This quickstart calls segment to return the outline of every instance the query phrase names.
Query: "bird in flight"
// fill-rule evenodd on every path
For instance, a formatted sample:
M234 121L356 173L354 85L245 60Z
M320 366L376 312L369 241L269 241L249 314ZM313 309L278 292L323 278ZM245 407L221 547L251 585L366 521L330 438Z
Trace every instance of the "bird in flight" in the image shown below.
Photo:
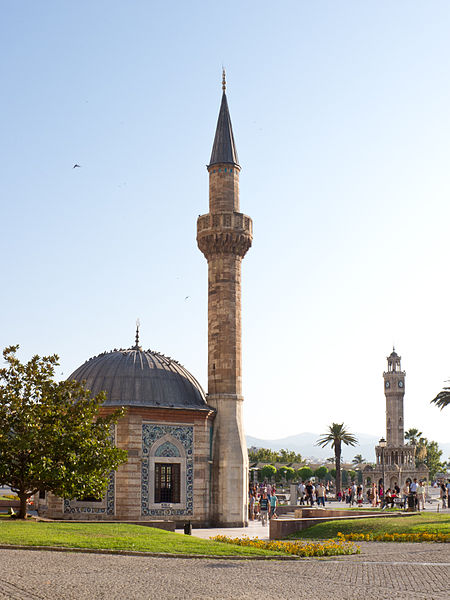
M78 168L82 167L78 164L74 164L73 169Z
M186 296L185 299L186 302L190 297L191 296Z

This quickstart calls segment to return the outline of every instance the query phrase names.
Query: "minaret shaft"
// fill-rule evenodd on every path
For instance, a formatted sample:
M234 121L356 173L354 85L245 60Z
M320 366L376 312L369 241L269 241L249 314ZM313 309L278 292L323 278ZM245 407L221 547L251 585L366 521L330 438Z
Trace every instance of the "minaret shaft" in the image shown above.
M209 394L231 394L240 396L242 392L241 370L242 366L241 333L241 257L232 253L212 255L208 261L208 388Z

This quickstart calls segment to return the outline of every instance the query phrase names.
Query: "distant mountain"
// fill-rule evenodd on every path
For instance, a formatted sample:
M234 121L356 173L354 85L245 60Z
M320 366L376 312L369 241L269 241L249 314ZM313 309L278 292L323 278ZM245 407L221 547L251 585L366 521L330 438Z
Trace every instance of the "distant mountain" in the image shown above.
M333 449L329 446L322 448L315 445L321 434L305 432L296 435L274 440L266 440L247 435L246 438L248 447L254 446L277 450L285 449L299 453L306 459L314 458L322 460L334 455ZM347 446L343 445L342 452L344 462L350 462L356 454L361 454L367 462L375 462L375 445L378 443L379 437L362 433L354 433L360 443L356 446ZM439 447L444 451L442 457L444 461L450 456L450 443L439 443Z

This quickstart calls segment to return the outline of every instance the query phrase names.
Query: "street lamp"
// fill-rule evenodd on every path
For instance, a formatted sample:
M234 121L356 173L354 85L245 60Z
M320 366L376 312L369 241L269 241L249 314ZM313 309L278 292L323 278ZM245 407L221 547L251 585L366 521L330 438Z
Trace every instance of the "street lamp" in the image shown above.
M384 454L384 450L387 444L386 440L382 437L379 441L379 446L381 449L382 469L382 476L383 496L383 502L384 504L385 496L385 469Z

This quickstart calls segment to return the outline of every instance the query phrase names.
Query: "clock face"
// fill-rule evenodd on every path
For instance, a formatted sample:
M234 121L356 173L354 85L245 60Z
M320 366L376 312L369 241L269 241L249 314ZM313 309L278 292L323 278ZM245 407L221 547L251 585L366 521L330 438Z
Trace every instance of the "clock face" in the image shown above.
M388 381L385 382L385 387L386 389L390 387L390 382Z
M401 379L398 383L398 387L401 388L403 388L404 383L403 382Z

